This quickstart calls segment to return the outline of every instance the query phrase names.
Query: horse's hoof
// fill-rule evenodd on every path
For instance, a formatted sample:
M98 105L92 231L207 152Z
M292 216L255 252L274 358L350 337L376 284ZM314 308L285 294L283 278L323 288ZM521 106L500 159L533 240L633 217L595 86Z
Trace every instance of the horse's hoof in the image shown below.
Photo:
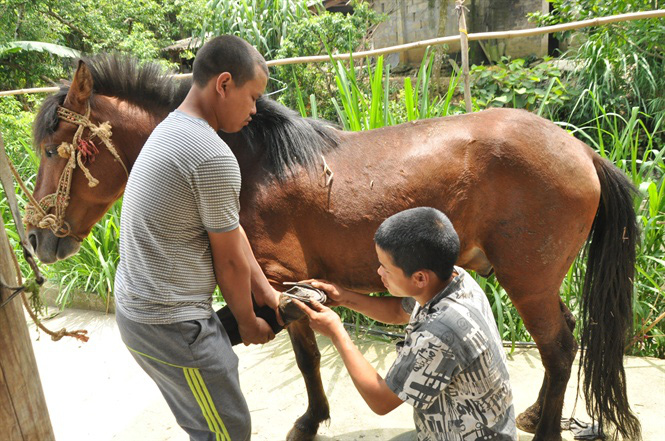
M316 435L316 432L312 433L308 433L302 430L295 425L294 425L287 435L286 441L313 441Z
M528 433L535 434L538 423L539 422L540 412L534 409L534 407L532 406L519 415L516 419L516 426L521 430Z
M322 304L326 303L327 297L323 291L313 287L311 285L302 283L303 284L297 284L284 293L281 293L279 301L279 309L283 322L287 325L305 316L305 314L296 304L291 301L292 298L295 298L306 304L314 300Z

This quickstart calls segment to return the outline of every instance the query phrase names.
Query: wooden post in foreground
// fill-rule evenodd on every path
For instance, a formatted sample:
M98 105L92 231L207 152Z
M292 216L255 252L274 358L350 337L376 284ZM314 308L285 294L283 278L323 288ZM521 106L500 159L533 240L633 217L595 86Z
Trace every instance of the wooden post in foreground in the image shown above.
M4 441L51 441L55 440L35 359L21 300L20 295L0 309L0 438ZM0 278L6 285L17 286L17 276L11 249L2 219L0 219ZM10 290L0 287L0 303L10 295Z

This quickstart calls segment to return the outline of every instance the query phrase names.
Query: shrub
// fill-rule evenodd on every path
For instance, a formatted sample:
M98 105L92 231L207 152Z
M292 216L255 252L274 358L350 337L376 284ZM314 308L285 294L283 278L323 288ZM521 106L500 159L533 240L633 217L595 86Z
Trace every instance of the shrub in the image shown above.
M488 66L473 66L470 70L470 82L473 88L472 97L475 110L480 110L490 107L504 107L521 108L529 110L538 110L552 106L561 106L569 99L566 89L560 80L561 70L551 63L551 58L547 57L540 62L528 65L525 59L511 59L503 56L499 64Z

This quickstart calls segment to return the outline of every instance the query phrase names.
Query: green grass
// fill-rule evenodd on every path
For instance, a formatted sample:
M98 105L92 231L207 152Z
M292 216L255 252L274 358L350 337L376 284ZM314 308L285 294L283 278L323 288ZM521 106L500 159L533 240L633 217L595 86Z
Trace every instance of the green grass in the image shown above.
M420 119L444 116L460 112L460 108L453 105L453 99L460 80L460 74L453 71L447 91L441 96L434 96L431 90L432 69L434 62L434 53L428 49L417 72L415 87L410 77L403 78L403 88L396 88L390 77L390 65L384 63L383 56L377 57L375 64L366 59L361 68L353 59L346 62L330 59L333 65L338 98L333 98L329 104L334 107L340 125L347 131L369 130ZM308 114L304 96L302 96L297 80L294 75L293 79L297 93L298 108L302 116L317 116L319 106L315 97L311 94L309 98L311 115Z

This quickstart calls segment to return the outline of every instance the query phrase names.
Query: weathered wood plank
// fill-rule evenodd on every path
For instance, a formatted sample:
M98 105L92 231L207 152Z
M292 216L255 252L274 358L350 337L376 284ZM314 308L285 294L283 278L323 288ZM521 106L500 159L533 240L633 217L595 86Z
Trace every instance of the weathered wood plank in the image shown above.
M8 441L50 441L55 439L46 404L20 297L16 298L0 309L0 439ZM7 285L17 285L17 277L8 239L2 219L0 219L0 276ZM0 298L4 300L11 294L9 290L0 288L1 292Z

